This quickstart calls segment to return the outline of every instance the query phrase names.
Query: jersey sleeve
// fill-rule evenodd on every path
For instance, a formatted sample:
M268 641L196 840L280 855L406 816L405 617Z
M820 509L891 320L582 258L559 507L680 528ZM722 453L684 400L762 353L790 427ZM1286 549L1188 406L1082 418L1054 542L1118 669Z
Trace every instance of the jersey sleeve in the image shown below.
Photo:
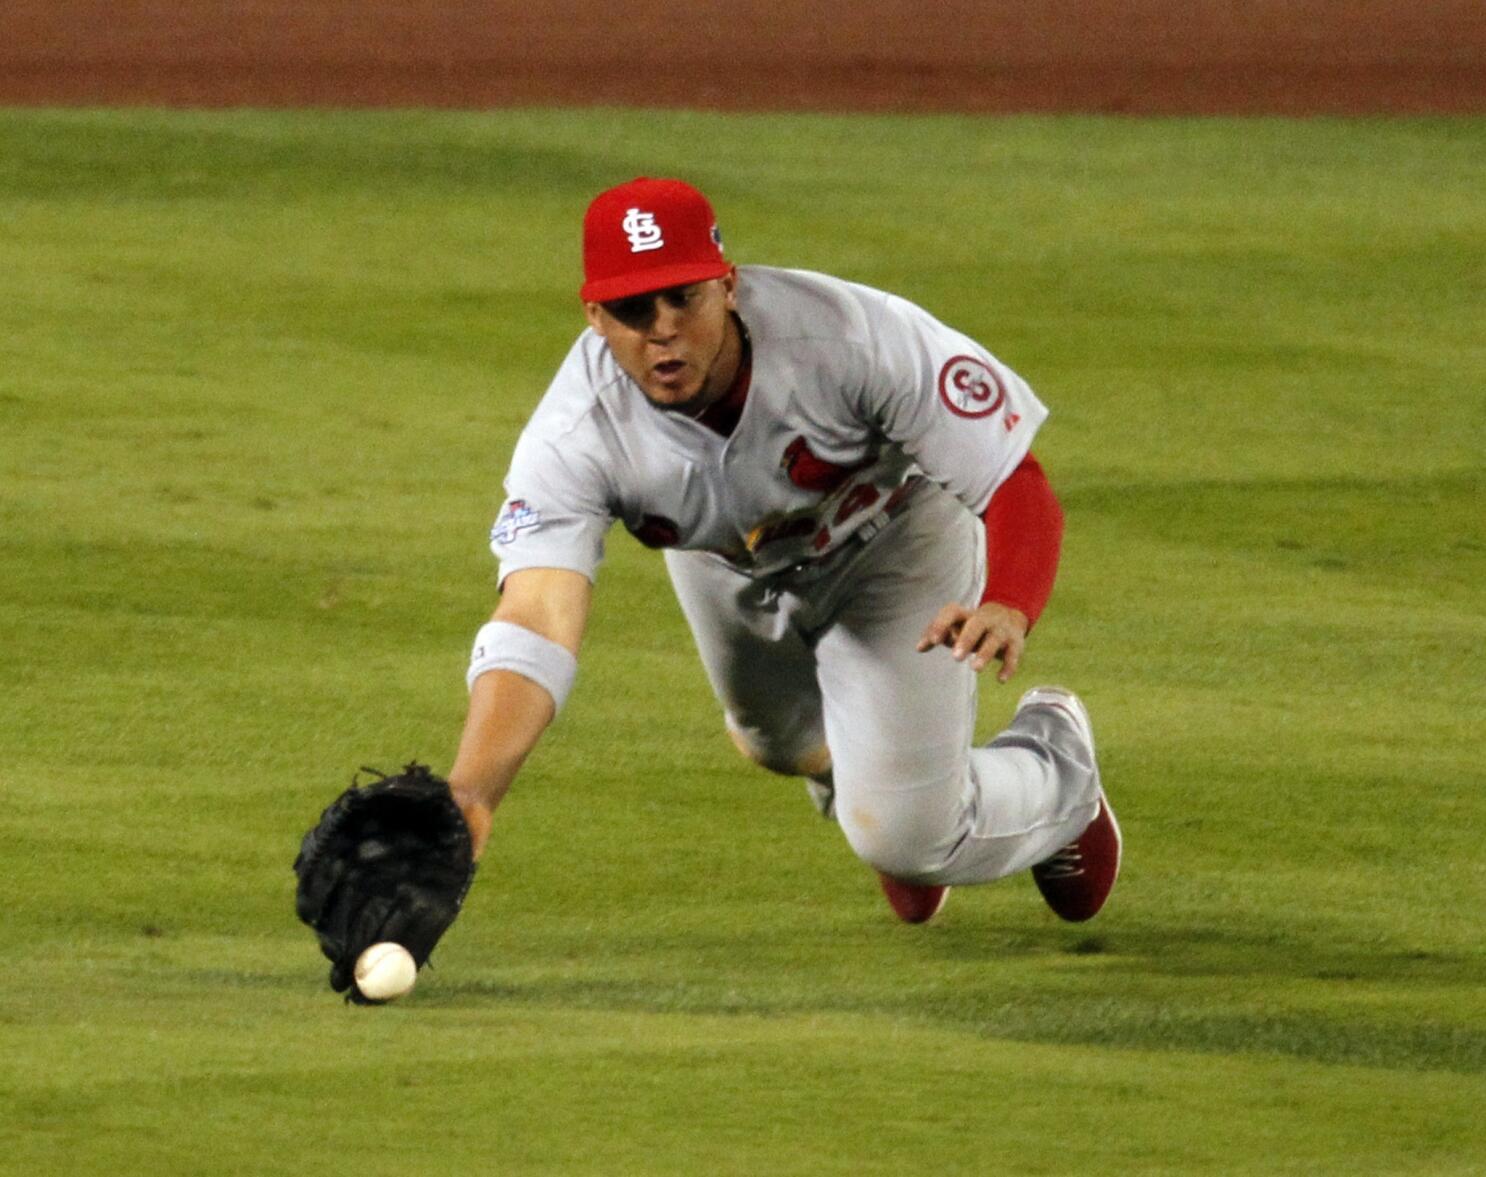
M878 292L866 307L869 337L861 386L862 411L889 440L901 446L927 476L944 486L977 515L982 514L996 488L1020 465L1048 411L1024 380L980 345L904 299Z
M573 448L535 432L529 427L519 440L505 481L506 499L490 532L490 547L499 563L499 582L512 573L526 568L557 568L579 572L592 581L603 558L605 536L613 521L604 480L596 464Z
M993 601L1021 611L1034 625L1052 594L1058 566L1065 520L1061 507L1037 459L1029 453L994 493L983 516L987 554L987 576L981 602Z

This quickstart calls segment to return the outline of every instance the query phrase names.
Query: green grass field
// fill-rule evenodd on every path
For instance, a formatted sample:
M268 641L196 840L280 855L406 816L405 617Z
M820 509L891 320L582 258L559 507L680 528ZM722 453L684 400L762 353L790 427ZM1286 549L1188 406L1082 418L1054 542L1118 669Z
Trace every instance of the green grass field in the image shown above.
M1486 603L1486 122L729 117L688 114L182 114L0 111L0 823L9 901L0 906L0 1174L887 1174L1486 1173L1486 873L1482 866ZM1030 683L1061 680L1087 697L1127 842L1126 872L1103 916L1082 928L1057 923L1025 877L958 892L934 926L899 926L837 832L814 816L799 785L752 770L732 753L656 557L615 533L574 698L508 800L466 912L409 1001L368 1011L334 999L310 934L293 920L291 862L301 833L358 767L420 757L447 768L462 719L468 641L494 601L486 536L515 434L579 327L577 223L593 192L638 173L686 175L711 192L736 260L818 268L902 292L979 338L1029 378L1054 411L1037 445L1070 516L1061 582L1016 683L981 696L987 735Z

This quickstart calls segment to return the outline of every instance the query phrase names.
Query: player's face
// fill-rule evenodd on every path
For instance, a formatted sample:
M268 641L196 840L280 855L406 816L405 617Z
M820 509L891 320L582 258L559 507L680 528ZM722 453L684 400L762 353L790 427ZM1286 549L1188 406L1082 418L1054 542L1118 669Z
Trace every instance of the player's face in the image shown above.
M736 276L732 275L604 303L586 303L585 309L590 325L604 339L622 369L637 383L647 398L660 408L691 412L701 409L727 391L737 371L742 346L732 314L736 309Z

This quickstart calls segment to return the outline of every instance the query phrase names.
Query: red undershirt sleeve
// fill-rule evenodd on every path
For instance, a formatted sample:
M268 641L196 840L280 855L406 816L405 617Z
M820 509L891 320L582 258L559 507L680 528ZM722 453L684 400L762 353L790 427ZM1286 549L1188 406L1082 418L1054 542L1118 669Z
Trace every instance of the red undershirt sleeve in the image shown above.
M1065 518L1049 482L1036 459L1030 453L994 493L982 517L985 527L988 561L987 581L981 602L994 602L1022 611L1034 625L1051 595L1057 571Z

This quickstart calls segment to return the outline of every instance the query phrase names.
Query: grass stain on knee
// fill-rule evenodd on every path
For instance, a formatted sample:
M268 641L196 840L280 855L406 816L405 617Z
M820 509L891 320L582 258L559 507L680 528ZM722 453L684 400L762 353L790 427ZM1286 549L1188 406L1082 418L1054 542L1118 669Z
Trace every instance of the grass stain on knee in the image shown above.
M876 832L880 827L880 823L875 814L870 811L854 807L850 812L850 818L853 824L863 831L870 832Z

